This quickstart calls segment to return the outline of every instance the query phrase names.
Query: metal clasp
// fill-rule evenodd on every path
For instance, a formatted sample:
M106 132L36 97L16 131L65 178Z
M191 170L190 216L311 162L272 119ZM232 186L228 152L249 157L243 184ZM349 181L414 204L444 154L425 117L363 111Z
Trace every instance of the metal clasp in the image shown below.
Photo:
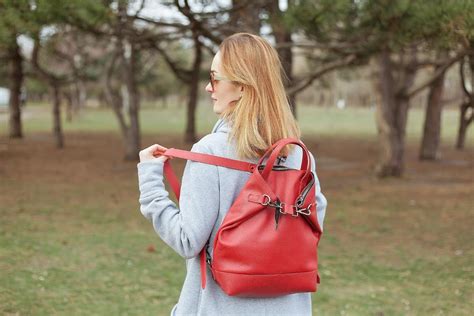
M297 206L295 206L296 213L299 214L305 215L307 216L311 215L311 211L312 203L311 203L305 208L300 208ZM297 214L296 216L298 216Z
M265 198L264 202L261 203L261 205L265 206L270 205L271 201L271 199L269 195L265 194L263 194L264 199Z
M278 200L272 201L274 202L270 201L267 205L274 208L279 209L280 213L284 214L288 214L285 212L281 210L284 209L284 205L286 205L286 203L282 202L277 199Z

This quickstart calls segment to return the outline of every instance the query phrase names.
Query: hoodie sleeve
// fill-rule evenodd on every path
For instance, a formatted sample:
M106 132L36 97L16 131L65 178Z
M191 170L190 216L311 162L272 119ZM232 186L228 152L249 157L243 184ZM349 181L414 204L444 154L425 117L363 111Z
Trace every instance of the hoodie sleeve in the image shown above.
M166 243L184 258L196 257L205 245L209 238L218 215L219 205L219 180L216 166L195 162L188 160L183 174L180 197L179 207L171 200L163 182L163 171L164 163L158 162L141 162L137 164L140 195L139 199L140 210L144 217L151 221L155 231L162 239ZM191 148L192 152L207 153L203 145L197 143Z
M311 159L311 169L314 174L315 178L316 192L317 214L318 221L321 228L322 230L323 228L323 224L325 216L327 205L327 200L325 196L323 194L321 190L320 182L317 176L316 169L316 165L314 156L310 153Z

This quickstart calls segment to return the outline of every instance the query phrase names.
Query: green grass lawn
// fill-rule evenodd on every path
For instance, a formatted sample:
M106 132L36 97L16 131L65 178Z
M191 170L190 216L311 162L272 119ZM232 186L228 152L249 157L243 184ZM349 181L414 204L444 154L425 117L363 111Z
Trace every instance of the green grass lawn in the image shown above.
M167 315L178 298L185 273L185 262L162 242L139 212L136 163L122 161L122 143L114 117L110 110L89 110L71 122L65 122L66 149L56 150L50 134L50 115L46 108L30 106L31 116L25 119L25 140L9 140L1 134L0 143L6 144L0 152L0 315ZM443 115L442 161L423 163L416 160L423 115L421 110L411 110L409 120L405 176L399 179L378 180L370 173L376 158L377 145L373 113L367 109L343 110L300 107L300 124L312 152L319 157L318 172L324 192L329 202L319 259L322 284L313 298L314 315L472 315L474 291L472 228L474 224L473 151L472 129L464 153L452 150L457 128L458 111L445 111ZM184 111L146 107L141 114L144 145L156 140L186 148L181 139ZM198 113L198 134L207 134L216 118L201 104ZM177 160L177 171L184 165Z
M373 109L365 108L343 109L300 106L298 110L299 123L305 136L334 136L371 138L376 137L377 133L375 122L375 113ZM141 130L145 134L159 135L161 133L183 133L185 126L185 106L163 108L153 106L146 102L140 113ZM119 129L118 124L111 109L88 109L71 122L65 121L63 125L65 131L115 132ZM24 124L25 132L51 131L51 112L48 104L32 104L29 109L32 113ZM459 109L448 109L443 112L442 120L442 140L446 143L454 143L459 125ZM198 134L202 135L209 132L216 120L216 116L212 112L211 106L205 102L198 105L196 125ZM409 113L407 128L407 141L416 141L420 139L423 127L424 111L418 108L413 108ZM468 135L467 144L471 146L474 142L474 134L472 130Z

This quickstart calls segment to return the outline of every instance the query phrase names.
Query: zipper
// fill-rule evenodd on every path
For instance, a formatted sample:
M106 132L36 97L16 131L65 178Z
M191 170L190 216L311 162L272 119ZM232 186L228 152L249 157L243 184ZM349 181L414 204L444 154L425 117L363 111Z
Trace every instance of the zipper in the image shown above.
M307 195L314 184L315 183L315 179L312 173L311 174L312 178L311 180L306 186L303 190L300 195L295 202L296 206L300 206L303 205L305 198L306 200Z
M281 165L276 165L274 166L273 166L272 170L275 171L281 171L294 170L298 170L296 169L288 168L288 167ZM265 165L259 165L258 168L259 170L263 170L265 167Z

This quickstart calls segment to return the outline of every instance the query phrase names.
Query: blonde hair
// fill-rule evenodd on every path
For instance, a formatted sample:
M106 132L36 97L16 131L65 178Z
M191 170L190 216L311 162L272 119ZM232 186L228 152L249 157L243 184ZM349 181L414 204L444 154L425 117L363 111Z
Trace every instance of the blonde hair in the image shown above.
M282 138L292 137L299 139L301 134L296 121L291 111L282 80L283 69L276 50L263 38L249 33L237 33L223 40L219 48L221 56L221 67L225 76L237 84L243 86L242 98L233 106L224 111L221 117L231 123L232 127L230 138L235 140L237 152L240 159L261 157L271 145ZM287 145L280 154L287 156L291 150Z

